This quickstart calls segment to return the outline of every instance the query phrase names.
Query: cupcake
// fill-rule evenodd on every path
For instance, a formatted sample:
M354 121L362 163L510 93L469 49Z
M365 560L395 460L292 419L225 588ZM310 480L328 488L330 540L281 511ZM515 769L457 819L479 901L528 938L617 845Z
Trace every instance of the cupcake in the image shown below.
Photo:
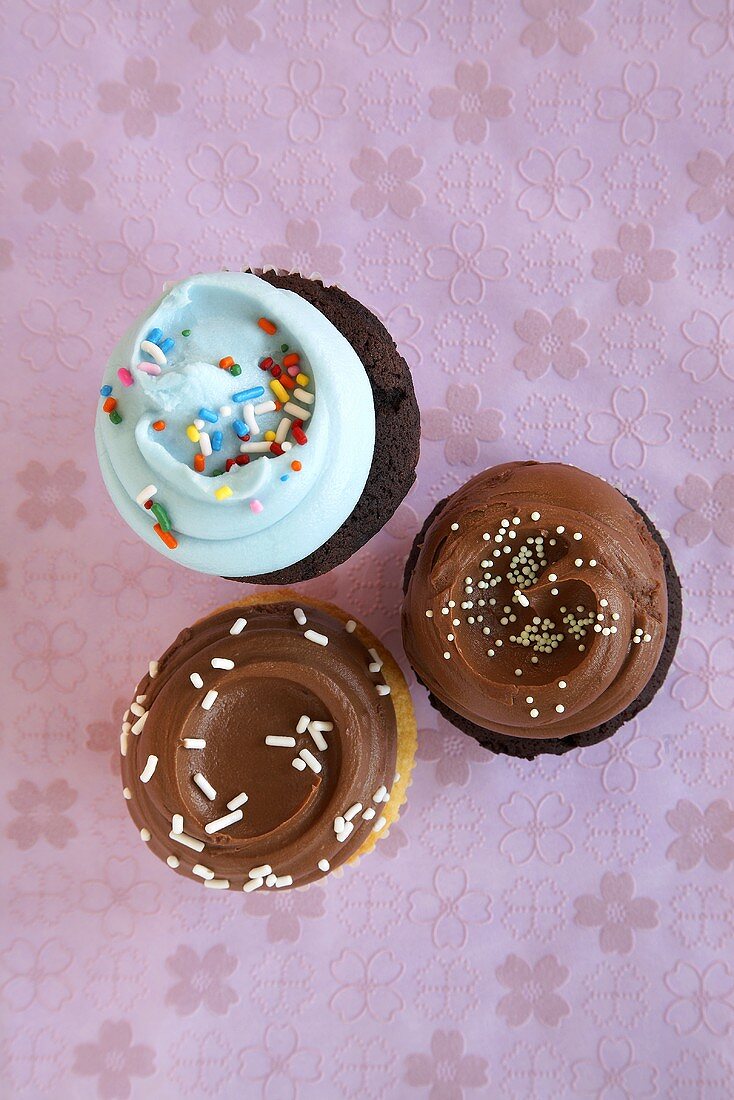
M409 693L395 660L368 630L335 607L284 591L250 598L218 610L182 632L139 683L121 728L122 791L142 841L177 873L209 888L251 891L304 886L361 857L387 834L406 795L416 748L416 725Z
M448 720L493 752L531 758L540 753L560 753L605 739L650 703L666 676L679 638L681 619L680 584L665 542L638 505L602 480L569 465L512 462L482 472L436 506L416 538L405 570L402 626L405 649L416 674L429 691L432 705Z
M290 583L314 578L348 559L387 522L413 483L419 450L419 416L409 369L379 319L341 289L293 274L221 272L191 277L171 288L131 326L112 354L101 386L95 433L101 472L117 510L139 536L171 559L200 572L257 583Z

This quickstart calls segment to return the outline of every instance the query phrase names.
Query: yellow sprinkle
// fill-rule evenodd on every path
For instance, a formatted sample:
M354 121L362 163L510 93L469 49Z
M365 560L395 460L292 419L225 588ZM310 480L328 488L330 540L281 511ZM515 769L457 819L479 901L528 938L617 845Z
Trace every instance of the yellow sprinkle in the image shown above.
M192 424L187 427L186 432L189 439L194 443L198 443L200 439L200 434L197 428Z
M310 380L309 376L300 372L296 377L296 382L301 386L305 386L309 384Z
M264 439L271 442L275 440L275 432L271 430L264 432Z
M290 400L288 393L282 385L277 379L272 379L270 382L270 387L279 401L280 401L284 404Z
M225 485L215 490L214 496L219 500L224 500L232 495L232 491L230 487Z

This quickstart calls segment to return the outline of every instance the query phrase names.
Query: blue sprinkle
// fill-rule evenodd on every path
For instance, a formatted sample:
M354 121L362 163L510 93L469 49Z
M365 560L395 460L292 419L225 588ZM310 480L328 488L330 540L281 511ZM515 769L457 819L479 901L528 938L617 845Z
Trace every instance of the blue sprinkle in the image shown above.
M219 430L215 430L211 436L211 440L212 450L216 452L220 451L222 446L223 436L222 432Z
M289 475L285 474L280 476L281 483L287 481L289 477Z
M198 417L211 423L216 423L218 419L218 415L214 411L205 407L199 408Z
M110 396L112 392L112 385L103 385L100 390L100 396L106 397Z
M157 345L163 337L163 331L157 327L150 330L146 338L149 341Z
M256 386L246 390L240 391L232 395L231 400L236 403L248 402L263 396L265 392L263 386Z
M175 346L175 341L172 337L168 337L160 342L159 346L161 350L164 354L168 354Z
M238 419L233 419L232 425L237 435L239 436L248 434L248 429L246 425L242 420Z

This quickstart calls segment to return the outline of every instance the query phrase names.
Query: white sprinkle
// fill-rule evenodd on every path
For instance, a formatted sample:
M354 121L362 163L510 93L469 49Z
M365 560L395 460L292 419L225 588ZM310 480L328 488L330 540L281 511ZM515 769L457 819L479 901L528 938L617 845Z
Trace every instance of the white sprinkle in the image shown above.
M292 736L272 735L268 735L265 739L265 744L274 747L287 747L291 748L296 746L296 738Z
M455 531L459 529L459 524L455 522L451 524L451 531Z
M272 873L272 866L265 864L251 869L248 873L249 878L264 878Z
M650 634L646 632L643 636L643 642L650 642L652 639Z
M222 830L243 819L243 812L240 808L231 813L206 824L205 831L209 834Z
M180 834L176 834L170 831L169 837L181 844L195 851L200 852L205 848L205 843L184 833Z
M199 443L201 454L206 457L210 456L212 453L212 448L211 439L209 433L205 431L200 431Z
M370 648L368 651L370 655L373 659L373 664L377 666L374 670L370 664L370 671L380 671L383 665L383 661L378 652L374 648Z
M387 794L387 789L385 785L381 785L375 792L372 800L377 803L385 802L385 797Z
M450 660L451 656L450 652L446 650L443 654L444 659L449 660Z
M204 882L205 887L213 889L229 889L230 883L228 879L222 878L213 878Z
M127 756L128 735L127 731L123 730L120 735L120 752L123 757Z
M253 408L256 415L264 414L276 411L276 405L274 401L270 400L258 404Z
M141 714L140 718L138 720L131 728L133 733L136 737L140 737L143 731L143 727L147 721L147 716L150 713L146 711L145 714Z
M198 431L204 428L206 423L203 419L199 418L195 418L193 422L194 426Z
M351 822L347 822L342 830L336 833L336 839L338 843L344 843L349 837L354 830L354 826Z
M328 744L321 731L316 727L315 723L309 723L308 730L317 748L321 751L326 751L328 748Z
M276 877L274 884L275 888L280 888L284 887L291 886L293 882L292 876L288 875Z
M620 613L615 612L613 613L612 614L612 619L615 621L619 621L620 617Z
M251 403L245 403L243 407L243 414L250 434L254 435L259 433L259 425L255 417L254 405Z
M560 689L564 689L568 686L567 685L566 681L562 680L558 683L559 690Z
M322 766L315 756L311 753L309 749L305 748L299 751L300 758L311 768L311 770L318 774L322 771Z
M363 808L361 803L357 802L350 807L344 814L344 819L348 822L352 820Z
M380 816L373 827L373 832L379 832L387 825L387 820L384 816Z
M344 830L346 823L345 819L341 814L334 818L333 827L336 834Z
M558 525L560 526L557 526L556 530L558 534L563 534L566 528L562 525Z
M150 841L151 837L151 832L146 828L144 827L140 829L140 836L142 840L146 843Z
M289 401L283 405L283 411L294 418L303 420L307 420L311 415L311 411Z
M597 564L597 563L596 559L592 558L589 561L589 562L590 567L594 568Z
M537 718L539 715L539 711L535 708L530 711L530 717L533 718Z
M130 789L131 788L125 787L123 789L123 796L126 800L130 800L132 797L132 793Z
M564 713L565 709L565 708L562 704L558 704L555 708L556 712L560 714Z
M222 405L219 410L221 416L226 418L230 416L232 412L232 409L230 405Z
M521 606L528 607L529 605L529 601L519 589L514 592L514 594L517 601Z
M211 688L207 693L201 703L202 710L210 710L218 696L218 692Z
M582 539L582 533L580 532L575 532L573 536L574 540L579 541Z
M292 766L296 769L303 772L306 768L306 764L299 758L297 757L292 760Z
M538 511L534 511L533 513L532 511L530 518L534 521L538 521L541 517L539 512Z
M145 712L145 708L136 701L131 704L130 709L131 713L137 716L142 716Z
M345 625L345 628L348 633L353 633L356 628L357 624L355 620L349 619Z
M274 887L277 877L274 873L272 873L266 877L265 883L267 887Z
M215 875L214 871L201 864L195 864L192 869L192 873L204 879L213 879Z
M145 503L153 497L157 492L156 486L151 484L142 489L136 497L136 501L140 506L144 508Z
M377 684L376 687L377 694L381 696L388 696L391 692L390 686L386 684Z
M324 646L328 645L328 637L318 632L309 629L304 632L304 637L309 640L319 645Z
M551 582L555 582L558 579L556 574L551 572L548 576L548 580Z
M158 673L159 669L159 661L149 661L149 675L151 679L156 677Z
M526 703L531 704L533 703L535 697L529 696L527 697L526 698Z
M520 669L515 669L515 676L519 677L520 676L522 675L522 670Z
M205 748L207 743L205 739L199 738L184 738L183 747L190 750L195 749L201 749Z
M428 619L433 618L433 611L431 610L426 610L425 615Z
M296 726L296 732L299 734L303 734L307 729L309 725L310 721L310 717L304 714L300 717Z
M326 859L320 859L318 862L318 868L326 874L330 869L330 862Z
M552 588L551 590L551 594L555 596L557 596L559 591L557 588Z
M314 400L314 395L300 388L296 388L293 392L293 394L297 399L302 401L309 405L313 404Z
M165 354L159 346L148 340L142 340L140 346L140 351L146 353L161 367L167 365L167 359Z
M212 668L219 669L230 670L234 668L235 664L233 660L224 658L212 658L211 663Z
M240 617L235 622L230 629L229 633L232 635L239 635L243 630L247 624L247 619Z
M217 792L203 775L199 771L192 776L194 782L210 801L213 801L216 797Z
M178 836L182 834L184 830L184 820L182 814L174 814L172 818L172 832Z
M299 625L303 626L307 623L307 618L302 608L298 607L293 610L294 617Z
M583 559L577 558L574 563L577 568L582 566L583 564Z
M248 796L245 792L241 792L228 802L227 803L227 808L233 811L238 809L248 801Z
M376 810L372 807L368 807L364 812L362 816L364 820L370 820L374 818L376 814Z
M264 878L253 878L243 884L243 891L247 893L251 892L263 886L264 882Z
M167 861L168 866L174 869L179 867L180 863L179 858L173 855L167 857Z
M192 684L195 688L199 689L203 687L203 680L199 673L195 672L190 674L190 680Z
M280 419L276 432L274 441L279 444L284 442L291 426L292 422L289 418L285 417Z
M332 722L319 720L315 720L310 723L314 729L324 732L329 732L333 730L334 726Z
M271 443L266 441L258 441L254 442L242 442L240 445L240 452L244 454L251 453L265 453L270 451Z
M603 607L607 607L608 605L608 600L607 600L603 598L603 599L600 600L600 606Z
M155 772L158 762L158 757L153 754L149 755L144 769L140 776L140 781L147 784Z

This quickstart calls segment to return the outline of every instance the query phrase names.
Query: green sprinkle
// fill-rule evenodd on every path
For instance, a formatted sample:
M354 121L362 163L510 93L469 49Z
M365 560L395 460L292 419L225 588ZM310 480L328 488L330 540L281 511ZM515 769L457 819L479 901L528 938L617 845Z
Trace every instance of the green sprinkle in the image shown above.
M166 510L160 503L155 502L151 506L151 511L156 518L161 528L165 532L170 531L172 526L170 519Z
M282 344L281 347L281 352L284 353L288 351L290 347L286 344Z
M230 369L230 374L235 377L240 375L242 373L242 369L239 364L235 363Z
M192 330L188 329L184 329L186 330L182 330L181 335L185 337L191 336L190 335Z
M120 413L115 409L109 414L109 418L112 423L116 425L122 422L123 419Z

